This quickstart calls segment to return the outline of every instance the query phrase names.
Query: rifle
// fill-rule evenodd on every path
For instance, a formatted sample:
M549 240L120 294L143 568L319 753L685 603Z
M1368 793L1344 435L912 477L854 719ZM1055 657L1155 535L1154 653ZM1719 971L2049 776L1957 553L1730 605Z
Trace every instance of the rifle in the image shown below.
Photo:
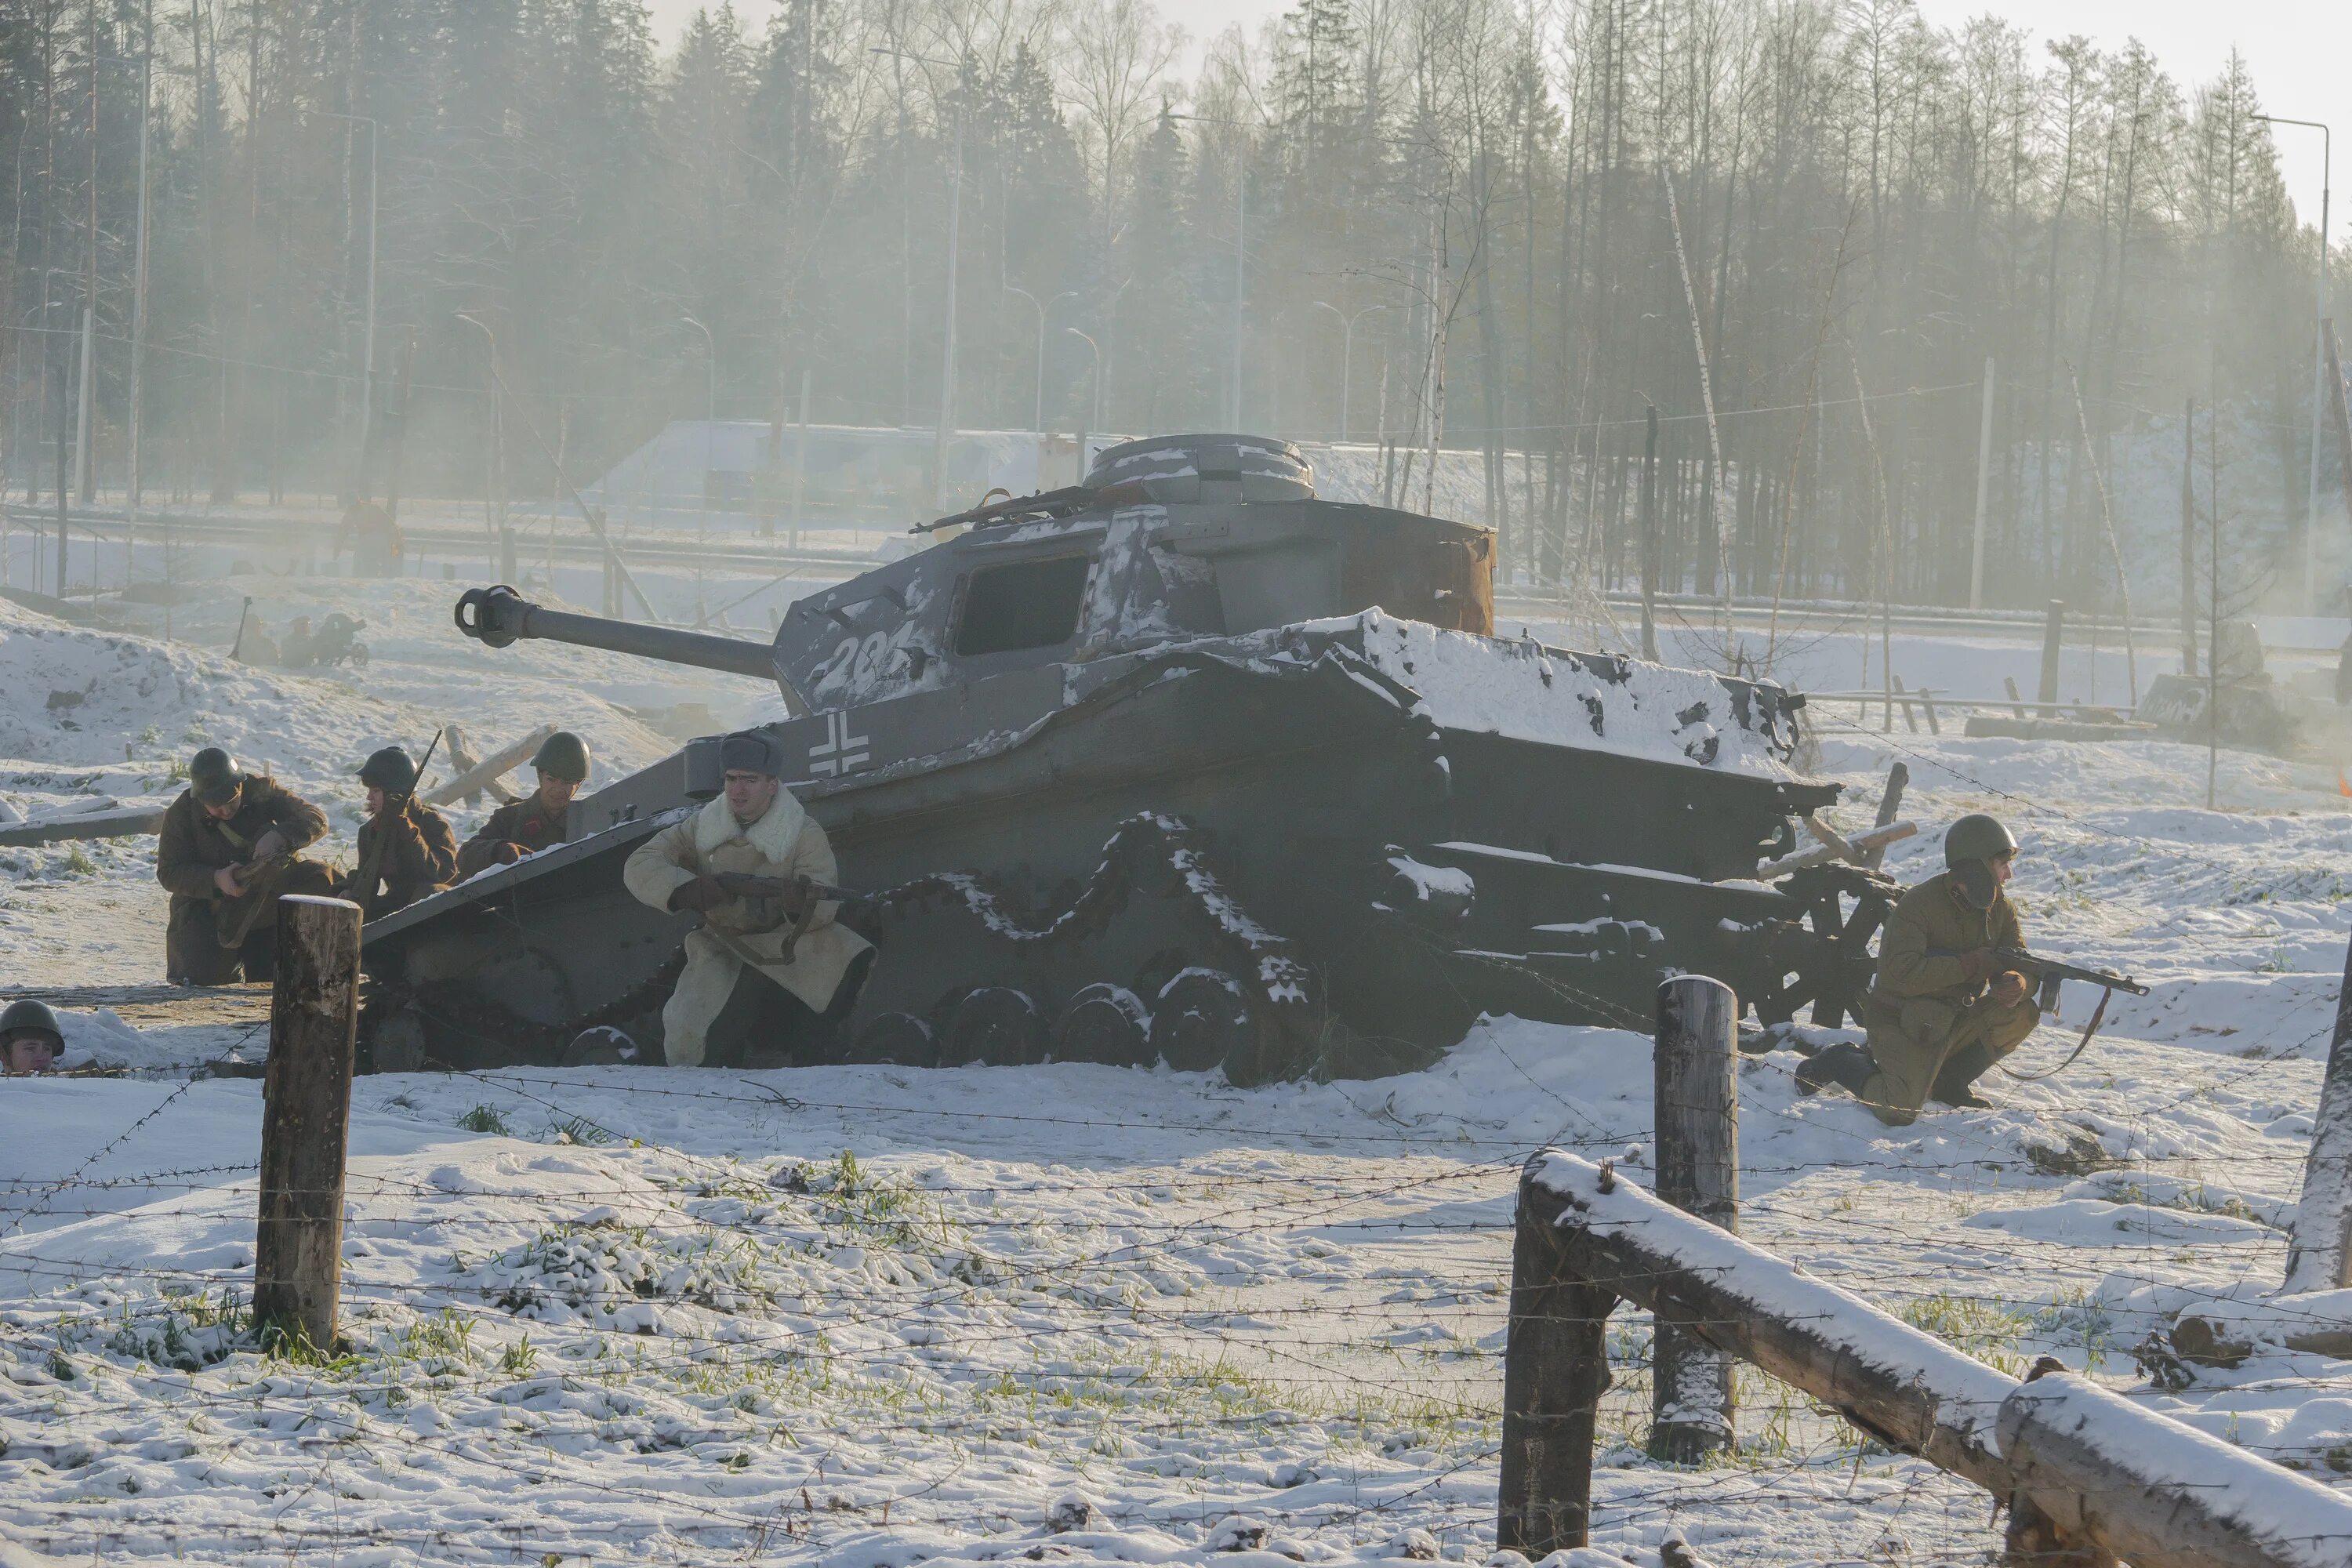
M735 898L780 900L793 926L781 949L781 961L790 963L798 941L810 930L819 905L826 901L859 902L861 895L804 877L774 878L740 872L712 873L713 879Z
M262 886L285 864L294 858L294 851L285 850L239 867L238 881L242 889L234 919L226 925L215 925L216 936L222 947L232 950L240 948L258 920L260 911L270 904L261 893Z
M392 834L389 823L355 874L352 886L357 896L355 900L364 911L376 895L383 858L390 845ZM416 769L416 787L402 797L396 809L387 801L385 816L404 815L423 783L425 770L446 731L437 729Z
M2010 1073L2011 1077L2029 1082L2055 1076L2080 1057L2100 1027L2114 993L2119 989L2138 995L2149 994L2149 987L2116 972L2074 965L2043 958L2019 948L1995 947L1989 949L1997 973L2014 971L2036 984L2036 1005L2043 1011L2056 1016L2063 981L2074 980L2101 986L2102 996L2077 1045L2063 1061L2047 1073L2032 1075ZM1967 950L1930 947L1929 957L1964 957Z

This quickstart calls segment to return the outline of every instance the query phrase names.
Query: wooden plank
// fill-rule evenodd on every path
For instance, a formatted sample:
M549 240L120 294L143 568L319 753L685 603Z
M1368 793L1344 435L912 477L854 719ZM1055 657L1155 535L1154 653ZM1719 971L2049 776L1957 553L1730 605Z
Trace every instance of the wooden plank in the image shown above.
M264 1103L253 1301L255 1321L263 1331L324 1352L334 1345L339 1300L345 1157L356 1026L362 910L349 900L291 895L278 901L277 953Z
M1678 975L1658 988L1654 1056L1657 1194L1675 1207L1735 1234L1738 1226L1737 998L1729 985L1703 975ZM1651 1457L1691 1466L1732 1446L1735 1404L1730 1354L1661 1321L1654 1334Z
M555 731L554 725L543 725L487 758L469 770L425 793L423 797L428 805L445 805L470 794L478 794L492 787L498 779L523 763Z
M1891 765L1875 819L1875 829L1884 830L1895 825L1899 816L1902 800L1909 781L1909 770L1905 763L1898 761ZM1889 839L1865 847L1863 863L1869 870L1882 869L1887 847L1895 840Z

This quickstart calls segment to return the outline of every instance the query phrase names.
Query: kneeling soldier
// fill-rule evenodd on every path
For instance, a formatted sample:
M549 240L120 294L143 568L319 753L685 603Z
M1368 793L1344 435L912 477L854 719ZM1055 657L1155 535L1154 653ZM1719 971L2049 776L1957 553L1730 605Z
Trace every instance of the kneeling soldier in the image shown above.
M442 814L414 797L417 778L415 764L402 748L394 745L373 752L357 773L367 792L368 818L357 834L357 868L344 885L341 895L361 904L366 920L373 920L412 903L448 884L455 876L457 858L454 832Z
M2023 976L2014 971L1997 973L1993 949L2024 949L2020 919L2002 889L2011 879L2017 843L2005 826L1990 816L1973 814L1955 821L1945 838L1947 870L1906 892L1885 919L1874 984L1860 1009L1869 1048L1844 1043L1821 1050L1798 1071L1799 1085L1807 1093L1834 1082L1851 1090L1887 1126L1908 1126L1929 1098L1949 1105L1981 1108L1990 1104L1972 1091L1974 1082L2024 1041L2041 1019Z
M332 875L326 868L296 857L326 831L325 813L264 775L249 775L221 748L206 747L190 761L188 788L167 810L159 836L157 878L171 894L166 939L167 977L176 983L205 985L271 979L274 973L276 899L284 894L327 895L332 892Z
M665 1058L670 1066L701 1066L713 1042L730 1054L752 1037L780 1050L820 1048L857 993L852 974L872 944L835 921L838 904L828 900L808 911L792 899L738 893L720 880L733 874L831 885L839 873L826 834L780 782L775 747L766 735L749 731L727 737L721 746L724 793L686 818L659 832L632 853L623 871L626 887L639 900L657 910L698 911L704 923L686 936L687 966L662 1014Z
M530 761L538 774L538 788L528 797L499 807L486 819L459 852L456 873L462 879L495 865L508 864L567 839L568 806L590 772L590 754L584 741L570 731L556 731L544 742Z

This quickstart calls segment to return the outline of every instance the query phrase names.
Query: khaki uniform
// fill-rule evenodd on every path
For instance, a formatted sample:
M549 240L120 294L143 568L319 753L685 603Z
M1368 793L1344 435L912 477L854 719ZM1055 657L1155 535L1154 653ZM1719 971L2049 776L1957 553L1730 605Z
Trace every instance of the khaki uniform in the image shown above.
M268 980L275 967L275 899L288 893L323 895L332 892L332 873L312 861L289 860L235 901L222 895L213 878L217 868L247 862L253 847L266 833L276 829L292 851L306 847L324 835L328 822L322 811L264 776L247 777L236 811L226 822L210 817L191 792L184 792L168 807L159 836L157 878L171 894L166 939L167 978L194 984L224 984L239 978ZM265 900L243 942L225 948L220 938L243 919L250 900Z
M452 882L457 868L457 850L453 828L439 812L412 798L404 812L381 814L362 825L356 838L356 867L364 868L378 852L376 847L388 832L393 836L377 864L378 889L362 889L357 887L357 868L343 889L343 896L360 902L369 921L408 905Z
M773 982L815 1014L825 1014L853 961L872 944L836 921L837 902L821 903L788 962L781 954L792 926L774 900L739 898L713 906L686 940L687 966L663 1012L665 1056L672 1066L698 1066L705 1057L709 1032L748 968ZM643 903L667 911L672 895L701 875L731 872L782 879L802 876L830 885L838 879L837 864L827 837L788 790L780 789L767 815L747 827L737 822L723 795L655 835L631 854L623 870L625 886Z
M1885 921L1875 981L1861 1009L1875 1068L1860 1097L1884 1124L1905 1127L1915 1121L1946 1060L1971 1044L1981 1043L1995 1062L2011 1053L2037 1026L2041 1013L2030 995L2010 1007L1990 999L1985 981L1969 981L1962 958L1930 955L1930 948L1965 953L1984 947L2023 948L2021 925L2005 893L1997 893L1990 909L1979 911L1964 901L1948 870L1913 888L1895 904Z
M501 850L510 844L523 853L533 853L566 841L566 811L551 816L544 810L541 795L535 790L525 798L501 806L491 814L457 853L455 874L461 880L509 859Z

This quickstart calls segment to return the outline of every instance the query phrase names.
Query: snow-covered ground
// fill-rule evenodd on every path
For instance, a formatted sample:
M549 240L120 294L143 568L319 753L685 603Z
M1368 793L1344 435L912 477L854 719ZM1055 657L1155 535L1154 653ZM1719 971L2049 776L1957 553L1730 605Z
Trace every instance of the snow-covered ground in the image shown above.
M0 959L12 984L68 987L68 1063L125 1066L127 1075L0 1082L0 1562L813 1562L840 1568L996 1561L1186 1563L1242 1543L1235 1566L1491 1552L1512 1187L1526 1153L1555 1142L1648 1173L1651 1062L1640 1036L1490 1019L1430 1071L1385 1080L1233 1089L1220 1077L1087 1067L707 1072L619 1068L370 1078L354 1093L344 1319L349 1352L319 1363L263 1359L235 1338L250 1268L260 1085L185 1071L234 1048L258 1055L262 994L227 992L203 1016L171 1023L131 986L160 976L163 902L147 839L0 853ZM1880 735L1828 714L1819 768L1856 786L1839 821L1861 826L1890 762L1906 762L1920 837L1897 846L1888 868L1908 880L1941 863L1937 826L1969 808L2004 813L2025 840L2018 892L2036 943L2133 971L2154 993L2117 999L2099 1043L2059 1077L1992 1085L2000 1107L1885 1130L1843 1095L1795 1096L1792 1052L1748 1059L1741 1073L1743 1233L2011 1371L2050 1352L2212 1433L2329 1479L2352 1463L2352 1365L2281 1352L2163 1394L2135 1369L2131 1348L2179 1301L2259 1293L2278 1281L2347 935L2345 798L2312 767L2224 752L2210 813L2202 751ZM0 605L0 799L26 811L90 794L160 796L197 743L227 743L351 815L359 757L455 718L479 742L560 719L624 767L668 746L631 713L701 702L724 724L757 704L745 684L553 647L484 651L450 630L442 584L243 579L177 614L174 630L224 647L244 593L269 622L341 607L369 618L370 667L324 679L244 668L182 645L72 631ZM1697 1471L1645 1460L1647 1321L1621 1311L1595 1541L1646 1564L1674 1528L1719 1564L1971 1562L1999 1542L1984 1494L1869 1443L1781 1386L1745 1372L1738 1456ZM1904 638L1896 663L1908 682L1963 689L2032 668L2032 646ZM2092 998L2080 992L2011 1065L2042 1074L2063 1060ZM1048 1534L1049 1513L1075 1497L1090 1510L1079 1528ZM1823 683L1854 678L1825 642Z

